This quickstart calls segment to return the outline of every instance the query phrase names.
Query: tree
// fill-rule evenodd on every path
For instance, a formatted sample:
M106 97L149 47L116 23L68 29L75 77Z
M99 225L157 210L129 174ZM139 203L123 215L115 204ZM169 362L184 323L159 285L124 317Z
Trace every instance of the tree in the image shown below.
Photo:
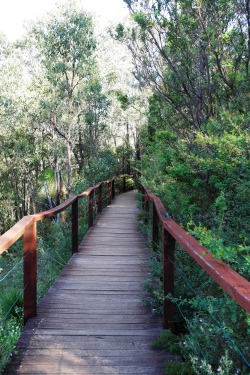
M113 33L116 39L125 43L131 51L135 62L135 74L142 88L150 87L153 93L149 100L149 110L142 140L142 155L140 164L142 180L146 186L160 196L171 216L191 233L218 258L223 260L245 277L249 278L249 192L250 159L249 150L250 141L249 130L249 75L250 39L249 26L250 4L248 0L152 0L148 1L124 0L130 10L134 22L129 27L119 24ZM216 334L208 313L220 311L220 327L230 325L233 337L239 340L239 346L247 353L247 338L244 331L233 325L231 311L225 307L225 298L219 290L205 290L211 281L204 282L200 272L182 250L176 250L175 263L177 267L175 299L190 332L186 339L184 352L188 353L188 360L192 359L192 366L195 373L214 374L222 370L224 344L220 342L221 330ZM224 372L249 372L238 354L228 346L227 365L231 362L231 368ZM239 310L235 316L239 326L247 326L247 316ZM183 275L192 283L192 294L183 284ZM204 340L204 331L213 332L210 337ZM227 305L235 308L232 301ZM197 337L200 330L203 336ZM211 339L215 344L211 348ZM201 292L201 285L206 285Z
M34 26L33 32L39 53L41 62L46 74L47 79L57 96L57 100L65 109L65 113L62 114L60 126L54 123L54 128L60 136L64 139L67 149L67 181L68 189L70 192L72 176L72 154L74 147L74 127L77 123L78 99L79 93L82 88L82 84L89 80L94 63L94 59L93 55L96 45L93 33L93 26L91 18L86 12L79 10L73 3L69 3L64 7L58 9L57 15L51 15L46 19Z
M178 221L187 222L191 217L209 227L218 228L219 218L214 213L215 202L222 196L227 200L227 209L224 216L222 235L226 242L242 242L241 238L246 238L249 213L246 203L248 199L247 183L249 172L249 115L248 111L249 93L249 2L236 0L209 1L181 0L136 2L138 1L126 1L134 22L127 26L119 24L112 35L118 40L126 44L132 53L135 64L135 74L142 88L150 87L154 93L149 100L148 122L143 133L142 146L142 175L155 191L160 191ZM239 232L239 238L235 238L235 232Z
M228 99L232 100L239 109L246 105L246 98L243 93L247 94L249 87L249 60L250 56L249 13L249 2L240 0L212 1L205 0L199 1L186 0L181 2L177 0L165 1L153 1L140 3L125 0L137 25L128 29L129 35L123 25L118 25L116 31L116 38L125 40L133 54L136 66L136 74L141 83L148 84L176 111L183 126L190 131L197 131L213 116L217 113L217 107L228 104Z
M1 227L0 231L4 231L12 224L25 215L35 210L38 187L38 176L41 169L41 160L45 154L44 149L44 143L39 132L38 133L32 125L28 111L30 110L29 101L28 84L25 78L25 71L24 60L22 50L15 45L7 42L5 39L1 39L0 74L1 78L0 85L0 153L1 159L0 168L1 184L0 182L1 222Z
M106 129L106 119L110 102L103 92L98 75L99 72L93 73L79 96L79 107L82 110L78 112L78 118L77 127L78 127L75 145L73 150L78 166L80 175L84 165L84 161L96 156L104 143L102 137Z

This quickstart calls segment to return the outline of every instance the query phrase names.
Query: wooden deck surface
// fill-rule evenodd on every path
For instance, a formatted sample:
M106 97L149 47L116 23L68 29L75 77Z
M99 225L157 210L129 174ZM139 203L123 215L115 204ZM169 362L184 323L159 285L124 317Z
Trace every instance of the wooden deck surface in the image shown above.
M88 233L80 245L78 253L73 256L61 274L49 290L38 307L38 316L30 320L27 324L18 343L18 354L13 357L5 372L6 375L23 374L39 374L110 375L114 374L147 375L159 375L164 374L164 361L175 357L170 354L151 349L151 344L161 330L161 323L159 319L151 316L148 308L144 305L142 298L144 294L143 283L148 271L146 265L148 254L144 237L137 231L137 213L135 192L129 192L117 196L113 202L99 217L95 225Z

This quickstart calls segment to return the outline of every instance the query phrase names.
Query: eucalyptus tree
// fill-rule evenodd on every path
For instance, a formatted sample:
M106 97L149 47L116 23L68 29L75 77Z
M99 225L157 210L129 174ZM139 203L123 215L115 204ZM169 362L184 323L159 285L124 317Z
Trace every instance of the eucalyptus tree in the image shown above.
M73 151L79 167L79 173L83 169L84 161L97 156L98 153L102 146L104 146L103 137L106 130L106 120L109 110L110 102L105 94L104 94L97 70L89 80L80 96L79 101L82 101L82 109L78 114L78 127L76 144Z
M120 164L119 168L121 173L126 170L123 166L126 158L125 153L127 154L127 160L129 166L129 159L133 159L135 153L139 158L140 152L139 138L142 125L145 121L147 109L147 100L148 92L145 90L141 90L133 74L134 68L131 55L128 51L125 45L116 40L112 37L113 33L112 28L110 28L98 37L100 38L97 50L97 56L102 84L106 94L111 103L109 110L109 115L107 119L107 130L104 135L106 145L108 145L115 151ZM129 19L124 22L129 22Z
M182 124L189 130L197 131L208 119L216 114L218 106L226 106L229 100L233 100L238 109L247 104L243 92L247 93L249 89L249 70L250 48L249 19L250 9L249 1L235 0L210 1L206 0L198 1L187 0L183 1L175 0L156 0L141 2L130 0L125 0L138 27L130 27L127 43L133 54L136 66L137 76L141 83L148 84L176 111ZM117 38L124 39L128 36L123 25L118 25L116 32Z
M34 208L38 186L37 185L43 146L41 140L40 135L36 133L35 129L32 125L28 114L29 106L29 101L28 84L26 78L23 54L22 50L14 44L8 42L3 38L0 42L0 74L1 78L0 83L0 154L1 158L0 167L0 174L1 178L0 182L1 220L1 230L5 230L9 226L26 214L31 212Z
M37 23L33 29L33 34L35 38L37 50L39 51L39 57L47 79L57 97L57 104L64 108L60 120L57 124L53 124L55 131L64 139L67 150L67 179L68 191L71 187L72 173L72 154L74 146L74 128L78 120L77 112L79 108L79 93L82 92L83 85L89 81L94 64L94 53L96 44L93 32L93 25L91 17L84 11L77 8L73 3L69 2L64 6L58 9L57 14L51 14L45 19Z

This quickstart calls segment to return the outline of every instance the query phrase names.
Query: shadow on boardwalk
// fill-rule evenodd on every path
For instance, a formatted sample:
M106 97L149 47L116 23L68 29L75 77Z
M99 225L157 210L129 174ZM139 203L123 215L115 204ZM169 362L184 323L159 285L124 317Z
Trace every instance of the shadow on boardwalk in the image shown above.
M61 274L49 290L38 307L38 316L27 323L18 343L18 354L13 357L5 372L6 375L23 374L62 374L87 375L102 374L159 375L164 374L164 361L176 358L170 354L161 352L151 349L151 344L161 330L161 323L159 319L151 316L149 311L142 301L142 297L145 293L143 289L143 283L146 277L147 270L146 263L148 256L145 240L137 229L136 193L132 191L117 196L112 205L105 209L79 246L79 252L73 256Z

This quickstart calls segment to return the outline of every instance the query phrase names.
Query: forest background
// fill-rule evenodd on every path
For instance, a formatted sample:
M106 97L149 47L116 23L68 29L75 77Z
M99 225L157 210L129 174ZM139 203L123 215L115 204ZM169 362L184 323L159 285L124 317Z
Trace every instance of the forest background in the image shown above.
M250 116L249 112L250 20L250 0L161 0L142 1L124 0L132 17L101 34L96 32L91 16L77 6L77 2L68 2L37 22L29 25L25 37L12 43L0 35L0 177L0 212L2 233L23 216L44 209L47 202L43 183L48 184L53 201L57 204L71 193L80 192L90 185L119 173L130 172L131 163L140 174L142 182L161 198L171 216L211 251L218 259L222 259L243 276L249 279L250 271L249 232L249 134ZM246 361L231 359L224 343L219 340L219 351L215 347L209 352L209 340L216 341L222 332L213 327L211 335L197 348L194 343L199 337L190 338L188 350L192 351L191 368L197 374L211 374L219 368L226 374L246 373ZM244 353L250 355L245 334L249 332L249 317L227 300L227 310L221 318L226 326L230 315L236 314L232 335L240 338ZM215 311L225 303L221 293L205 283L202 290L199 271L192 275L193 265L185 261L186 272L201 294L208 288L210 310ZM200 329L199 319L207 317L207 312L190 314L190 307L198 303L196 298L190 297L186 303L191 328ZM205 363L200 353L200 346L207 351ZM177 287L177 296L183 294ZM179 298L182 305L185 298Z

